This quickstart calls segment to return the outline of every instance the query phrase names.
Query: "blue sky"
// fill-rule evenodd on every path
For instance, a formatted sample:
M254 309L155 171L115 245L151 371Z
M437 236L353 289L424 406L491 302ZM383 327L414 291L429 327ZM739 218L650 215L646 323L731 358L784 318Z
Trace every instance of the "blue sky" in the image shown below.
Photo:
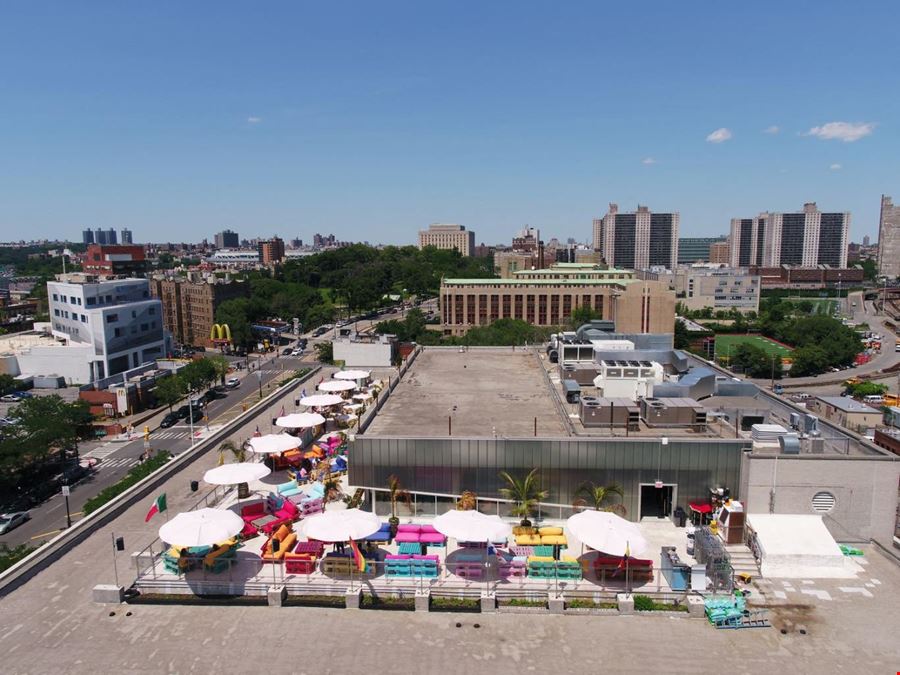
M248 237L275 233L309 239L316 230L358 241L409 243L428 222L459 222L476 231L478 241L505 242L526 223L542 228L543 237L589 239L592 217L602 216L611 200L629 211L639 203L682 213L682 236L725 233L730 218L771 210L799 210L805 201L853 214L852 239L876 234L880 193L900 198L900 88L897 77L900 7L895 3L757 2L738 8L690 3L248 2L45 2L6 3L0 10L0 239L64 236L78 239L83 226L131 227L140 241L200 240L227 226Z

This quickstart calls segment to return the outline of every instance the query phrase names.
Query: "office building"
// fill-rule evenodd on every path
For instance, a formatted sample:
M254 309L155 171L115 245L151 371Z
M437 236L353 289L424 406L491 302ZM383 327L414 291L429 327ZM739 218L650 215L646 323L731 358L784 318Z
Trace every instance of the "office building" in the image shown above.
M94 244L113 245L117 244L117 235L115 230L111 228L106 229L96 228L94 235Z
M736 218L731 220L731 267L759 266L764 267L775 267L783 265L811 268L821 265L843 268L847 266L847 254L850 213L825 213L819 210L815 202L805 203L802 212L790 213L763 213L754 218Z
M762 288L791 288L800 289L845 288L851 285L860 285L864 280L864 271L862 267L844 268L838 268L822 265L811 268L782 265L778 267L765 267L749 266L750 274L759 275Z
M207 348L215 346L211 336L211 330L215 322L216 311L221 303L227 300L249 296L249 283L243 282L211 278L207 280L192 280L184 278L155 278L150 281L153 296L159 298L162 304L164 326L171 334L177 344Z
M279 263L285 258L285 250L284 241L277 236L267 240L257 240L257 249L260 262L264 264Z
M53 336L72 345L87 345L93 348L89 355L91 380L96 380L120 373L166 355L166 345L160 300L151 297L150 282L145 279L115 279L105 280L93 275L80 274L58 275L57 280L47 283L48 305Z
M420 249L430 246L444 250L451 250L456 249L462 256L469 256L473 254L475 246L475 232L466 230L464 226L456 224L430 224L428 230L419 230L418 245Z
M731 259L730 246L730 242L726 239L724 240L710 244L709 251L709 262L713 264L728 265Z
M594 249L601 252L604 262L611 266L632 269L646 269L652 266L662 266L673 270L678 260L678 235L679 213L652 213L646 206L638 206L637 211L629 213L618 213L618 205L611 203L607 214L601 219L595 219L593 225L593 243Z
M711 257L711 248L713 244L726 242L726 236L721 236L717 237L679 238L678 243L678 257L677 262L679 265L690 264L701 262L712 262Z
M711 263L706 265L698 265L690 267L680 267L675 271L656 275L660 281L667 281L677 297L677 302L684 304L688 310L701 310L705 308L711 308L717 311L736 309L744 313L758 311L761 285L759 276L749 274L746 269L718 268Z
M84 258L83 269L85 273L103 276L119 275L138 276L146 273L148 261L146 260L144 247L132 245L109 245L91 244L87 248Z
M865 247L869 247L871 244L869 235L864 235L862 242L862 246ZM884 196L881 198L884 199Z
M891 197L882 194L880 213L877 262L878 274L893 279L900 277L900 206L893 205Z
M95 243L94 240L94 234L93 230L89 229L85 229L82 234L83 238L83 244L87 245Z
M443 333L450 335L462 335L471 327L487 325L502 318L519 319L538 326L555 326L567 324L574 309L588 305L603 319L614 321L619 332L642 333L671 333L673 329L675 296L666 283L637 279L633 271L600 267L595 264L555 264L547 269L519 271L510 279L444 279L439 292Z
M236 232L226 229L214 235L215 248L219 249L230 248L239 248L239 236Z
M131 229L124 228L120 230L121 245L129 245L133 244L133 235Z
M513 237L512 242L512 250L525 253L537 253L540 245L540 232L538 229L526 226Z

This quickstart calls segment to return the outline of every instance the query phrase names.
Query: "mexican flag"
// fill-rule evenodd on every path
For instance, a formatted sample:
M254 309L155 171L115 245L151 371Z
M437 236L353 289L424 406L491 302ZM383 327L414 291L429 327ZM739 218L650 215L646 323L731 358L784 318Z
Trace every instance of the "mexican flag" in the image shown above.
M155 499L145 518L145 523L150 521L155 514L166 511L167 508L165 492Z

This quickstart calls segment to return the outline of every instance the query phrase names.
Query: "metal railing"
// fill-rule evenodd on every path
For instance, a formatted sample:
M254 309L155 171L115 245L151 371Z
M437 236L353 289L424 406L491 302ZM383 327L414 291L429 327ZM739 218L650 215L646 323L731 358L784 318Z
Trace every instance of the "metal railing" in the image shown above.
M152 545L134 557L138 573L134 587L142 593L190 594L200 596L217 594L240 595L264 594L269 586L284 586L289 594L341 595L356 590L402 596L409 596L427 591L438 597L479 597L486 594L502 599L566 596L597 600L598 595L612 599L618 593L628 592L651 595L657 598L683 601L690 590L673 590L668 584L661 567L624 568L620 570L596 569L589 558L576 563L542 563L540 576L535 576L533 568L526 563L517 567L502 566L495 555L487 554L481 559L462 562L370 559L366 561L366 571L360 571L352 558L327 555L319 560L264 561L253 551L239 551L232 558L205 565L200 555L192 560L190 570L175 571L176 559L171 559L167 570L163 559L164 551Z

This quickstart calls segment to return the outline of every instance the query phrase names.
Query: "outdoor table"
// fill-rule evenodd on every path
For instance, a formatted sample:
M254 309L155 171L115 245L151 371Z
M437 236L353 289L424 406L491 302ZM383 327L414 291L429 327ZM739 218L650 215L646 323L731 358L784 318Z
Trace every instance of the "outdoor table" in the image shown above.
M251 521L251 524L258 529L262 528L269 523L274 521L278 519L277 517L271 514L267 514Z

